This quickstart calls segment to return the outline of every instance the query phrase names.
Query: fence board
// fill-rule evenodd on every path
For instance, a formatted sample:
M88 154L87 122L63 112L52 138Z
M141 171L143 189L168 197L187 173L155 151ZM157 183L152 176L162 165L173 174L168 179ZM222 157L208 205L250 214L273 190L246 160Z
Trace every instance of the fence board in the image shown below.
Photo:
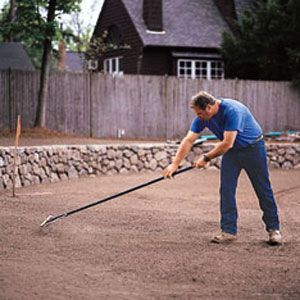
M1 98L0 107L0 130L10 129L10 117L9 98L9 75L8 73L0 72L0 100Z
M239 100L249 107L265 131L300 130L300 92L290 87L290 82L278 82L243 80L195 80L161 76L142 76L128 75L121 77L111 77L103 74L87 73L80 74L68 73L51 73L48 94L46 123L48 128L60 131L97 137L105 137L116 138L121 129L125 131L124 138L164 138L169 139L182 137L187 131L194 116L190 106L190 98L200 90L205 90L216 96L229 97ZM37 105L39 82L39 72L7 71L0 73L0 129L14 129L17 113L21 114L23 127L32 127L34 123Z
M114 92L111 78L109 78L100 74L92 74L91 79L91 99L93 99L91 103L92 115L92 121L93 119L92 128L92 136L110 137L115 128L113 124L115 123L116 117L116 112L112 113L114 103L110 100Z
M89 76L86 74L62 73L52 73L50 75L47 106L47 114L46 123L48 128L55 130L71 133L86 135L90 135L90 105Z
M33 126L35 117L38 95L39 78L39 74L37 72L15 71L2 72L6 78L8 85L7 95L3 97L9 99L9 110L7 113L10 117L10 129L15 129L15 126L18 114L22 115L22 126L26 128ZM1 105L3 100L1 96Z

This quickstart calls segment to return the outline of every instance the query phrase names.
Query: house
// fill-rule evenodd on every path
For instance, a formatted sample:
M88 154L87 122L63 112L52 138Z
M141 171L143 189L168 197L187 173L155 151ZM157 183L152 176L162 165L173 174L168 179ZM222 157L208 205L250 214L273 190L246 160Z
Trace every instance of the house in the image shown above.
M117 49L105 52L92 64L92 68L111 74L131 74L174 75L179 77L190 78L223 79L225 73L222 58L219 51L223 32L232 30L232 20L239 18L241 12L251 4L252 0L105 0L91 40L101 37L107 31L107 43L112 43L117 46ZM129 45L129 49L122 49L119 45Z
M21 43L13 42L2 42L4 43L0 43L0 71L3 70L24 70L28 71L28 70L32 71L35 69L33 65L22 44Z
M68 70L75 72L83 72L85 69L85 54L81 52L67 51L66 56L66 66Z
M66 51L65 70L71 72L76 72L76 73L80 72L80 73L85 71L85 57L83 52L67 51Z
M66 51L66 46L64 41L63 40L59 43L58 47L57 68L61 71L65 71L78 73L84 72L86 69L85 54L86 53L74 51Z

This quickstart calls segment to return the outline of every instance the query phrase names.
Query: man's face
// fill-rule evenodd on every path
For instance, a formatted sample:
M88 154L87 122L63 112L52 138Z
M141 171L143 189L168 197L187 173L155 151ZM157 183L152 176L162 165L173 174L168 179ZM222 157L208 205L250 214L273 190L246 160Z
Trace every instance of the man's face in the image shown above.
M196 106L193 107L193 109L196 115L202 120L206 121L212 118L213 116L213 111L212 106L208 104L205 109L206 110L203 110Z

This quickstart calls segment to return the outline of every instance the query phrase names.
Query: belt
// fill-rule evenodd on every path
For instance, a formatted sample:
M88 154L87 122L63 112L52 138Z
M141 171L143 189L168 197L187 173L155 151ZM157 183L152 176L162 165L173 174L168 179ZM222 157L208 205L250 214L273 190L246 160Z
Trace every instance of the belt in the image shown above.
M256 138L252 143L247 145L247 146L235 149L236 150L241 150L241 151L250 149L256 145L259 141L263 140L264 137L262 133L261 135Z
M261 135L256 138L253 142L243 149L251 148L255 146L259 141L263 140L264 137L262 133Z
M264 137L262 133L261 135L254 140L251 144L252 145L253 145L260 141L261 139L262 141Z

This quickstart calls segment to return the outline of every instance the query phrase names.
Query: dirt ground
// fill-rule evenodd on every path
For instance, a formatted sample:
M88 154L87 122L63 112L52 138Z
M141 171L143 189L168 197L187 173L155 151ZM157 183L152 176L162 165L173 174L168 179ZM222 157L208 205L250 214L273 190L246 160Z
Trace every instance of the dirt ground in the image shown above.
M30 146L51 145L62 145L93 144L118 144L122 143L125 144L142 143L146 142L149 143L162 142L166 142L163 140L150 140L122 139L113 139L93 138L79 135L75 135L54 131L44 128L33 128L29 129L22 129L22 130L19 142L20 147ZM7 147L15 145L15 132L6 131L0 130L0 147Z
M17 189L18 198L11 198L11 191L0 191L0 299L200 299L300 299L300 182L300 170L271 170L271 178L280 211L284 246L271 247L265 242L267 238L257 200L245 174L241 175L238 191L239 221L239 238L234 244L218 245L209 242L212 234L218 230L218 194L219 172L212 170L193 170L172 180L166 180L114 200L78 213L41 229L40 224L50 213L54 215L70 210L160 176L156 173L148 174L119 175L88 178Z

